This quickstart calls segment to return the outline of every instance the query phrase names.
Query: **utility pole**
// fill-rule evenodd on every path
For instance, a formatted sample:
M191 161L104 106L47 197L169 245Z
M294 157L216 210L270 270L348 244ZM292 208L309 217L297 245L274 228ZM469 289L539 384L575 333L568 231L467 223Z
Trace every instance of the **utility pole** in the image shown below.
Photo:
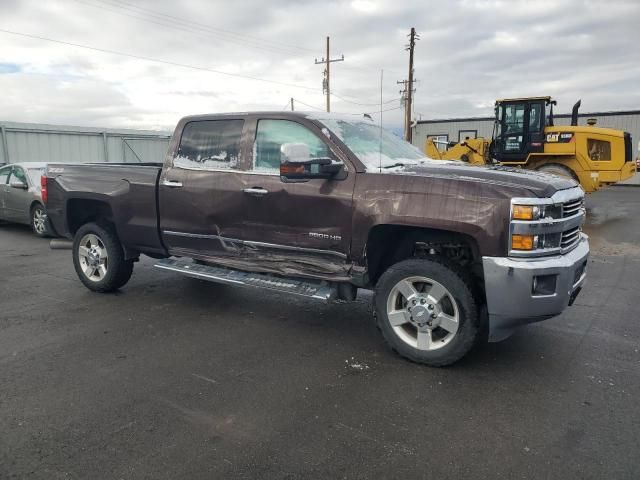
M414 70L413 66L414 60L414 50L416 41L419 40L419 36L412 26L409 36L409 43L406 48L409 52L409 65L408 80L401 81L405 86L406 101L405 102L405 118L404 122L405 126L405 141L412 142L411 117L414 88Z
M291 111L294 111L294 99L295 98L291 97L290 102Z
M405 108L403 119L403 135L406 140L407 132L407 117L406 113L407 105L407 88L408 80L403 80L395 82L399 85L402 85L402 89L399 91L400 97L400 101L401 105Z
M330 63L344 61L344 54L339 58L334 59L330 59L330 38L328 35L326 38L326 57L324 57L319 61L315 58L315 64L325 64L324 76L323 83L323 91L326 95L326 111L330 113Z

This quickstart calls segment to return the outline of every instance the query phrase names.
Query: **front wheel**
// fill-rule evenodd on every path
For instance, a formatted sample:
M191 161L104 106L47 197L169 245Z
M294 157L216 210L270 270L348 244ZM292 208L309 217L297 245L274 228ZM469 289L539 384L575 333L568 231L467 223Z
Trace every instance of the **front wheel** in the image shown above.
M468 276L454 266L428 259L408 259L391 266L380 278L375 289L375 306L377 323L387 343L399 354L413 361L433 366L444 366L456 362L469 352L482 337L482 326Z
M125 285L131 277L133 269L133 260L125 260L123 249L114 229L109 226L104 226L93 223L88 223L79 228L75 235L72 249L74 266L78 277L88 289L98 292L111 292Z

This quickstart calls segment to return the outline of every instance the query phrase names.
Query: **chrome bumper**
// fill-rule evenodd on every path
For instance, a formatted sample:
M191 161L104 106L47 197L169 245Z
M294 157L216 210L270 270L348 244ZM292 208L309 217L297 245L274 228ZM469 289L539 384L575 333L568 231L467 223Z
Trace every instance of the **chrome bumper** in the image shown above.
M567 306L571 304L579 292L586 278L586 268L589 251L588 237L581 233L581 238L577 246L567 254L550 257L523 259L500 257L483 257L483 265L486 295L490 326L490 340L498 341L509 336L515 326L543 320L560 314ZM534 290L534 278L537 283L541 277L549 281L552 289L542 292ZM555 286L552 282L555 277Z

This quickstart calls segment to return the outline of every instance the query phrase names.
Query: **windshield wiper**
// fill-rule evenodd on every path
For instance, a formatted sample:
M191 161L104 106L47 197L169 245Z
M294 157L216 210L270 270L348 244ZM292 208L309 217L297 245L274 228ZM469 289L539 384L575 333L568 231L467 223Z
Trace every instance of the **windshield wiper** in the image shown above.
M398 167L403 167L407 165L404 163L394 163L396 164L388 165L381 168L388 169Z

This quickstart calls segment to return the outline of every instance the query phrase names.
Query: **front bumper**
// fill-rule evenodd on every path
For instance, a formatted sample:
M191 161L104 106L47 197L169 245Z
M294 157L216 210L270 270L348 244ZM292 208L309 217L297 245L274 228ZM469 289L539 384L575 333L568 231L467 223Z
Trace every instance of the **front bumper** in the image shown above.
M508 336L516 326L546 319L558 315L573 301L580 290L586 278L586 269L589 252L588 236L581 234L581 238L577 246L567 254L550 257L523 259L503 257L483 257L483 267L490 327L490 340L497 341ZM534 290L534 278L537 284L539 279L544 279L553 288L542 292Z

